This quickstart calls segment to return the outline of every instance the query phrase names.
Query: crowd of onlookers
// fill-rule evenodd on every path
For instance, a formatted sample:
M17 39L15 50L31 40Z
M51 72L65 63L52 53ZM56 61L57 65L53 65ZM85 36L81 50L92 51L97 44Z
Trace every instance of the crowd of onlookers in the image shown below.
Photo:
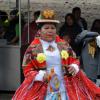
M11 11L8 17L8 13L4 11L0 10L0 39L5 39L7 42L7 44L11 44L15 45L19 43L19 38L20 34L19 29L19 13L17 9L15 9ZM21 19L22 17L21 22L22 26L21 24L22 31L25 23L25 22L22 16Z
M99 35L100 33L100 19L94 19L94 20L91 27L89 31L83 31L88 29L87 21L83 18L81 16L81 9L78 7L74 7L76 8L73 8L71 13L67 13L65 16L65 19L63 25L59 28L58 33L59 36L71 45L72 49L75 51L76 55L80 58L81 64L82 69L85 71L88 76L92 81L96 82L97 77L98 78L100 79L100 66L99 62L100 58L100 48L99 48L93 44L95 44L95 37ZM8 14L4 11L1 11L0 9L0 39L5 39L7 40L7 44L11 44L15 45L19 43L19 37L21 34L21 41L22 45L24 45L28 44L27 46L33 41L34 37L39 36L38 31L38 26L35 21L39 17L40 13L40 11L38 11L34 12L32 20L29 24L24 20L24 16L22 14L21 17L21 33L20 35L19 28L19 13L17 9L15 9L10 12L9 16L8 18ZM88 53L89 46L95 49L95 51L94 53L92 52L94 55ZM22 56L23 55L26 49L26 46L25 46L22 52ZM88 62L91 61L91 63ZM29 35L28 33L29 31ZM85 69L84 67L85 65Z
M25 20L23 15L21 15L21 33L20 35L19 28L19 13L17 9L15 9L11 11L10 12L8 17L8 13L4 11L0 10L0 39L5 39L7 40L7 44L18 44L19 42L19 37L21 34L21 40L22 42L20 43L24 44L31 43L31 42L34 38L36 36L38 27L37 26L35 22L35 21L38 17L40 13L40 11L38 11L34 12L33 16L32 21L31 20L28 26L28 24ZM76 47L74 44L74 40L78 34L82 32L84 30L88 30L87 23L85 19L81 17L81 9L78 7L74 7L76 8L73 8L71 13L67 13L65 16L64 24L60 28L58 33L60 37L66 40L67 40L75 51L78 51L75 49ZM100 19L95 19L92 25L91 30L91 31L95 31L99 33L100 33ZM29 31L29 35L28 33Z

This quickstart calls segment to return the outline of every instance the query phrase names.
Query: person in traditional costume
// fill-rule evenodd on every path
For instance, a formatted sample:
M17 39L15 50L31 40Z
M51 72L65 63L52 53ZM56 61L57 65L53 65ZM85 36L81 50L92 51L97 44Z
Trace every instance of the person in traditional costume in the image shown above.
M59 21L55 19L55 14L54 10L47 9L43 11L42 11L39 17L36 21L39 27L39 31L40 37L36 38L35 38L26 51L24 56L23 65L23 71L25 78L25 79L21 85L16 91L12 99L13 100L99 100L100 98L100 88L96 86L93 82L88 79L84 73L80 70L79 65L80 67L79 61L76 56L69 44L65 45L66 44L62 39L61 40L57 34L56 30L56 26L59 22Z

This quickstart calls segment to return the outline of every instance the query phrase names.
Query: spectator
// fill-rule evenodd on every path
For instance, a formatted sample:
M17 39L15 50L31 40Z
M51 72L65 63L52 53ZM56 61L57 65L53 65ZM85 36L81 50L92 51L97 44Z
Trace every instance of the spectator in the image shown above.
M92 32L98 32L100 36L100 19L95 19L93 22L91 29ZM97 82L96 82L100 87L100 81L99 83L100 79L100 68L99 68L98 69ZM99 52L100 50L100 48L98 48L97 52ZM98 58L97 57L100 57L98 56L96 57L94 58L100 59ZM99 67L99 62L98 63L98 67ZM96 54L100 55L99 53Z
M38 30L37 26L36 22L35 22L39 15L40 15L40 11L35 11L37 12L34 12L33 20L29 25L29 44L32 42L37 32L37 28ZM22 44L27 44L28 42L28 25L27 23L24 27L22 35Z
M95 19L92 25L91 30L91 31L96 32L98 32L100 35L100 19Z
M15 9L10 12L9 26L8 30L5 37L7 40L9 44L18 44L19 42L19 35L20 37L19 30L19 13L17 9ZM24 23L24 19L21 19L21 26L22 24L21 28L23 29Z
M59 33L61 34L59 34L61 38L63 38L66 42L66 39L68 43L69 41L69 43L74 51L75 51L78 56L79 54L78 55L79 50L77 50L78 46L77 48L76 45L74 41L76 37L80 32L81 34L81 30L82 31L80 26L76 23L75 23L73 15L71 13L67 13L69 14L66 14L65 18L65 22L64 23L60 29Z
M8 28L9 23L8 18L8 14L4 11L0 11L0 38L4 38L6 32Z
M82 47L80 59L81 61L81 67L84 71L88 77L89 78L94 82L96 83L96 79L100 76L100 36L99 38L99 42L95 42L98 41L98 38L97 38L99 34L97 32L93 32L83 31L82 33L77 36L76 41L79 45L81 42Z
M81 9L79 7L75 7L74 9L73 7L72 13L74 17L77 24L79 24L82 30L87 30L87 23L85 19L81 17Z

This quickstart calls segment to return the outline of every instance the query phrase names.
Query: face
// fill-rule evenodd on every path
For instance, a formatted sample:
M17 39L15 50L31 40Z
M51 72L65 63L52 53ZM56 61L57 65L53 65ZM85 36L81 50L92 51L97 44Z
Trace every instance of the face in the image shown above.
M15 15L10 15L9 20L11 20L15 18Z
M96 28L100 29L100 22L96 22L95 25Z
M69 15L66 20L67 24L70 26L74 25L73 24L73 20Z
M76 20L80 19L81 13L81 12L77 10L78 11L75 11L74 15L75 19L78 19Z
M34 15L36 16L33 16L34 21L36 21L38 17L38 15Z
M100 35L100 21L96 21L98 22L95 22L94 29L94 31L99 33Z
M50 42L54 40L55 40L56 34L56 26L53 24L47 23L49 24L45 24L41 27L40 31L40 35L41 39L46 41Z
M65 36L62 38L66 41L65 42L70 44L71 40L69 36L65 35L67 36Z

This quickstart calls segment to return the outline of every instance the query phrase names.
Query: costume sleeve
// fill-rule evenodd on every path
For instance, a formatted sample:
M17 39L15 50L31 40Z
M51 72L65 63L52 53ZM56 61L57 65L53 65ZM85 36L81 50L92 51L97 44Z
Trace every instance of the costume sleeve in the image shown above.
M76 55L74 51L73 51L71 47L69 47L68 50L69 56L67 60L68 65L75 64L77 64L79 67L80 63L79 60Z
M25 53L22 66L23 70L24 76L27 77L30 75L34 75L35 76L38 72L35 68L35 66L37 66L34 59L34 55L32 53L32 48L33 47L29 46Z
M72 48L71 47L67 41L66 44L64 40L61 40L62 43L59 45L62 45L58 47L63 49L61 50L66 50L68 54L69 55L67 59L62 59L62 65L64 66L73 64L77 64L79 67L80 63L79 60L76 55Z
M45 73L46 75L46 70L42 70L40 69L38 64L36 60L37 53L36 52L35 46L33 44L32 46L30 45L28 49L27 48L25 55L24 56L23 65L22 63L24 75L26 77L33 77L33 80L36 81L43 81L44 77Z
M70 50L68 50L69 56L66 61L67 63L68 68L69 67L73 67L76 71L75 72L75 76L79 71L79 67L80 63L75 54L73 50L70 48ZM69 68L65 69L68 70L68 69ZM70 74L69 71L68 73Z

